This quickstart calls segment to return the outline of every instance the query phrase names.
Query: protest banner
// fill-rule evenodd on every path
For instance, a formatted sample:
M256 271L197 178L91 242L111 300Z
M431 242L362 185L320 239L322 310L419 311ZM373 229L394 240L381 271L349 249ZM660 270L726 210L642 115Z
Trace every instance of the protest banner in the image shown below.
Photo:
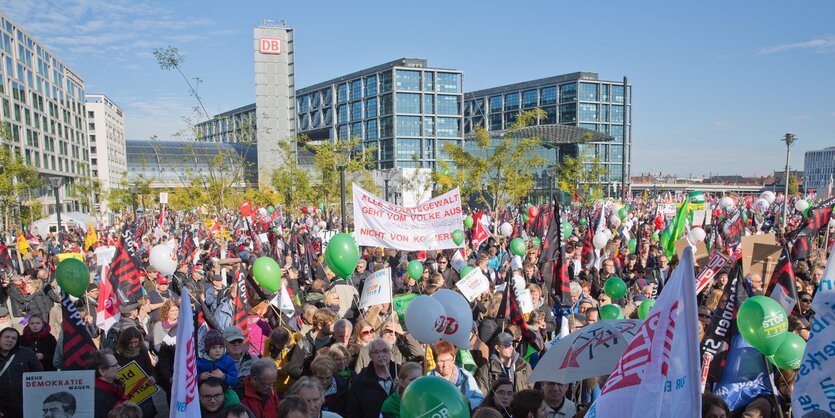
M658 213L668 219L673 217L676 215L677 207L675 203L665 203L658 205Z
M148 381L149 376L142 369L136 361L132 361L119 369L117 376L117 380L121 382L125 388L125 392L130 395L130 400L138 405L144 401L148 400L153 394L160 390L158 386Z
M483 293L489 290L489 285L490 283L488 278L482 274L481 270L476 268L471 271L464 277L455 284L467 300L471 302Z
M50 416L63 416L90 417L94 416L95 378L95 370L84 370L68 371L60 371L23 373L23 409L25 417Z
M365 309L371 306L385 304L391 302L392 287L391 278L391 268L386 268L375 272L368 277L365 281L360 300L359 309Z
M329 242L332 237L339 233L339 230L335 229L331 230L320 230L315 236L320 239L322 244L322 252L325 251Z
M460 193L458 188L413 207L406 207L393 204L366 191L354 183L353 188L353 200L355 229L354 236L358 245L363 246L383 247L409 251L420 251L459 248L452 238L453 232L461 228L463 217L461 209Z
M720 271L730 263L730 258L721 252L715 252L710 258L706 266L701 271L696 281L696 289L697 295L705 288L711 284Z

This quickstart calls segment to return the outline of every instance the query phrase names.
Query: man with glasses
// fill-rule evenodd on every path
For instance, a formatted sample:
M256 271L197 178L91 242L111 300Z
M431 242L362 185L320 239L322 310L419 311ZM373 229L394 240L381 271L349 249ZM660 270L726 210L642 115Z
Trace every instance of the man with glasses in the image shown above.
M309 370L309 365L317 351L334 343L332 336L333 326L338 318L336 313L326 307L318 309L314 315L313 322L313 327L310 332L301 339L291 350L288 355L288 360L286 366L281 370L286 372L294 379L298 379Z
M397 365L391 359L391 348L388 342L382 338L378 338L369 343L369 351L371 358L371 363L360 371L351 382L351 388L348 395L347 416L359 418L379 418L383 401L396 390L394 380L397 375Z
M454 289L454 284L460 279L459 273L454 270L451 266L448 257L442 254L437 257L438 268L438 272L443 276L444 280L444 284L446 288Z
M475 377L478 386L483 393L489 393L491 387L494 381L502 377L509 379L513 384L514 392L534 387L528 384L528 378L532 370L530 364L521 357L516 351L513 336L506 332L502 332L497 335L493 354L491 355L488 363L481 366L477 371Z
M542 382L541 386L546 406L546 413L548 418L573 418L576 414L576 406L574 402L566 398L569 387L569 385L550 381L548 382Z
M238 376L241 379L250 374L251 365L253 361L253 357L246 349L246 344L244 344L244 336L242 330L236 326L229 326L223 330L222 335L224 339L227 354L234 360L238 371Z
M206 418L210 418L219 417L224 404L224 391L225 385L223 381L215 377L210 377L200 381L198 388L200 403L201 417Z
M238 395L242 404L246 406L253 412L255 417L260 418L273 418L277 417L277 409L279 402L278 396L274 389L278 378L278 371L275 362L271 359L263 358L252 362L250 375L244 378L236 389Z

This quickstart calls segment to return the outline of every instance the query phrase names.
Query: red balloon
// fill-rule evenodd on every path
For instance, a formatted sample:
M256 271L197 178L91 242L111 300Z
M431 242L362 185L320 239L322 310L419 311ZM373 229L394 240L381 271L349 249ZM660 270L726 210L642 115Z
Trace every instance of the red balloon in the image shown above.
M301 206L301 212L304 214L308 214L308 208L303 206L302 208Z
M537 206L532 206L528 208L528 214L531 220L537 216L539 212L539 210Z

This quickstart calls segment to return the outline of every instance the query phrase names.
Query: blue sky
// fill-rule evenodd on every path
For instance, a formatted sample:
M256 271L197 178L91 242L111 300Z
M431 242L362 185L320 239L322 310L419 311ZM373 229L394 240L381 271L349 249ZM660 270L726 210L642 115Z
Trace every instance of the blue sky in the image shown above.
M128 139L168 138L185 127L184 117L193 117L194 102L178 73L160 70L151 53L155 47L176 46L186 58L183 67L187 76L201 78L200 93L212 114L254 102L252 31L263 19L284 20L296 31L296 86L304 86L404 56L427 58L431 66L464 70L466 91L577 71L597 71L602 79L621 80L625 74L634 86L633 145L633 175L651 171L682 175L723 174L765 175L785 165L785 145L779 140L788 131L799 138L792 151L792 166L802 167L804 151L835 145L835 24L835 2L824 0L678 2L658 1L570 1L440 1L402 2L380 1L191 1L148 2L121 0L5 0L0 8L53 51L86 80L87 92L105 93L126 111Z

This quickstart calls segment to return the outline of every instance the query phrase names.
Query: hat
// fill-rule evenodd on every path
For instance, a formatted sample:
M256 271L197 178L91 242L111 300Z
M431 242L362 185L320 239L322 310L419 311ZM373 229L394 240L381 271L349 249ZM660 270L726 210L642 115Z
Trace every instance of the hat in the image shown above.
M513 336L506 332L500 332L496 337L496 345L503 346L511 346L513 343Z
M203 342L204 350L208 351L211 347L218 346L225 346L225 341L220 331L213 329L207 332L204 337Z
M229 326L223 330L222 336L225 341L230 342L237 340L244 340L244 336L241 329L236 326Z
M650 280L646 279L638 279L636 282L636 283L640 290L641 289L642 289L651 283Z
M169 284L169 280L167 277L160 275L158 279L158 284L161 285L167 285Z
M120 313L123 314L127 314L135 310L139 309L140 306L139 303L132 303L128 304L122 305L120 307Z
M87 291L90 292L88 291L98 290L99 286L96 284L91 282L88 286Z

